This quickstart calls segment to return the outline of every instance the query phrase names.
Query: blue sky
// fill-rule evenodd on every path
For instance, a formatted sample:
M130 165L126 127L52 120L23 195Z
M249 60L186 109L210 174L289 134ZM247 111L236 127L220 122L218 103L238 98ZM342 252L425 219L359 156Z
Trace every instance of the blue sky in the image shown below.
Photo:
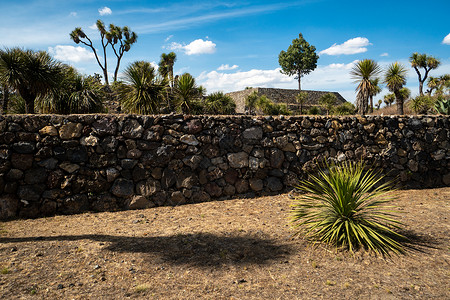
M136 59L158 63L161 53L173 51L178 55L174 73L190 72L208 93L220 90L226 92L243 89L247 86L262 87L297 88L297 80L279 73L278 55L281 50L286 50L300 32L308 42L315 46L320 57L317 69L302 79L302 89L340 92L348 101L354 102L356 85L349 76L349 70L355 61L367 58L376 60L384 67L395 61L405 64L409 70L407 87L411 89L413 95L418 94L418 80L414 70L410 68L408 58L413 52L426 53L441 59L441 66L430 73L433 77L450 72L450 1L378 1L374 2L323 0L289 1L208 1L133 1L112 0L106 1L83 0L73 1L39 0L31 1L18 0L0 2L0 47L19 47L49 51L55 58L72 65L85 74L101 73L91 52L73 43L69 38L69 33L76 27L81 27L95 43L100 48L98 33L92 26L99 19L120 26L128 26L138 34L138 41L124 57L121 70ZM111 55L109 73L113 72L115 63ZM384 89L383 93L374 99L379 99L388 91Z

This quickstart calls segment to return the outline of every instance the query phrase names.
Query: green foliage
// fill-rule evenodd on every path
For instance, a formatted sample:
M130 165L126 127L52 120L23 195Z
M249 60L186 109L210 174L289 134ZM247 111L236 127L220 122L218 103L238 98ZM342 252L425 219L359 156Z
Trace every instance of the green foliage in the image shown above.
M319 171L317 175L309 174L309 180L300 181L298 189L306 193L296 198L293 202L293 209L291 213L291 223L298 234L302 234L308 239L346 248L351 252L359 247L363 247L379 254L400 253L404 252L403 248L399 241L405 238L394 230L400 228L401 223L395 219L393 207L389 202L396 198L389 192L393 189L391 183L382 183L383 176L380 171L369 170L365 171L364 163L343 162L335 165L326 164L326 168Z
M384 74L384 82L387 86L390 91L394 93L396 99L397 105L397 114L403 115L403 105L406 93L401 91L401 90L406 83L407 70L404 66L397 62L396 62L389 65Z
M197 86L194 78L189 73L185 73L178 78L175 83L174 90L174 105L177 110L185 114L194 114L201 113L202 107L200 103L199 103L202 99L205 91L203 87L199 87Z
M224 95L223 92L218 92L210 94L208 97L207 96L204 102L204 107L205 113L212 114L223 114L221 115L231 114L235 113L236 105L234 101L231 97Z
M289 76L297 76L294 78L298 79L299 85L299 90L301 90L301 77L308 74L312 71L317 67L317 61L319 57L316 53L316 48L308 43L303 37L300 32L299 38L293 40L291 45L288 47L287 51L281 51L279 55L279 63L282 69L281 72Z
M305 103L308 97L308 93L306 92L300 92L296 97L295 99L297 103L300 107L300 114L303 114L303 106Z
M80 74L72 67L65 66L63 69L57 85L52 91L44 96L37 99L36 108L42 113L72 114L95 113L105 112L105 108L103 105L103 101L105 97L105 93L102 86L95 77L89 76L84 76Z
M438 113L445 115L450 115L450 100L449 98L445 98L441 96L439 97L438 97L435 103L435 108Z
M161 57L158 70L161 76L168 82L170 87L174 87L174 75L173 70L174 64L176 60L176 54L173 52L167 53L169 54L163 53L162 52Z
M3 85L7 86L9 90L20 95L25 102L25 108L27 113L34 113L35 102L38 97L43 97L57 87L61 77L65 66L51 57L47 52L43 51L36 52L31 50L24 50L20 48L14 48L10 49L0 50L0 81Z
M381 68L376 61L369 59L363 59L365 60L358 61L353 67L350 72L351 77L353 78L358 85L356 89L357 93L357 106L358 114L365 115L368 111L368 102L370 95L373 95L376 91L375 85L379 83L375 79L377 75L381 72Z
M418 76L419 84L419 91L420 95L423 95L423 84L427 78L430 71L437 68L440 64L440 60L432 56L430 56L426 54L420 54L416 52L412 54L409 60L410 60L411 65L415 70ZM422 75L418 69L422 69L420 68L424 69L424 73Z
M146 114L154 114L158 113L165 98L166 92L165 94L166 85L165 81L157 76L154 67L152 67L150 63L145 61L136 61L128 66L124 73L124 84L118 84L118 92L121 98L121 104L124 110L129 113Z
M256 105L257 101L258 103L259 97L256 91L254 91L254 92L247 96L245 100L245 104L246 106L249 110L250 114L254 114L255 113Z
M287 105L283 103L279 104L272 101L264 95L260 96L259 97L255 90L253 93L248 96L245 101L246 106L249 108L250 114L254 114L257 110L261 113L267 115L289 115L290 113L287 108Z
M352 103L348 102L345 102L340 105L336 106L334 110L336 114L341 115L352 115L355 113L356 109L354 105Z
M308 111L308 114L313 115L317 115L321 114L321 112L320 108L316 106L312 106Z
M431 96L425 95L420 95L410 100L409 104L411 108L415 113L420 114L427 114L434 106L435 101Z
M336 104L337 98L333 93L329 93L322 95L319 100L319 104L326 110L327 115L330 114L332 114L334 108Z
M392 93L388 94L387 93L384 97L384 102L386 105L387 106L391 106L395 101L395 95Z

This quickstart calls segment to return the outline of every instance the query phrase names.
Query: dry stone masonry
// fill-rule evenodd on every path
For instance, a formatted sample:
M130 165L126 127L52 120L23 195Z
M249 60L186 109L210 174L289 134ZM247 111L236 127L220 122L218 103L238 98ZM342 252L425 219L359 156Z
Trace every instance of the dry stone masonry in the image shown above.
M58 214L69 214L87 211L103 211L145 208L164 205L177 205L244 196L248 197L278 193L291 189L308 171L316 168L316 160L331 158L341 161L362 159L380 168L391 177L398 177L403 186L417 188L450 185L450 119L444 116L388 117L379 116L361 117L327 117L301 116L297 117L201 116L76 115L66 116L44 115L11 115L0 117L0 219L19 217L37 217Z

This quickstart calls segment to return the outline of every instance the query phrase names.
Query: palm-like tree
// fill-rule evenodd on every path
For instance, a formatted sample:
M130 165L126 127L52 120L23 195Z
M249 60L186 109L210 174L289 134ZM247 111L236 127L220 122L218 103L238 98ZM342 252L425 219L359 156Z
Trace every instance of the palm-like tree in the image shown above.
M136 61L127 67L124 73L124 82L119 89L119 93L122 99L121 104L124 109L129 113L146 114L155 114L159 112L162 101L163 102L165 95L166 84L164 80L158 77L154 68L149 62L143 61Z
M190 114L198 101L203 97L204 89L201 87L197 87L195 80L189 73L185 73L179 77L175 84L174 89L174 101L175 107L185 114Z
M174 64L176 60L176 54L173 52L171 52L167 54L166 53L162 53L161 58L159 63L160 73L163 77L167 78L170 87L173 88L174 84L174 75L173 70Z
M440 61L436 58L432 56L430 56L426 54L420 54L416 52L412 54L409 60L410 60L411 65L415 70L418 76L419 82L419 91L420 95L423 95L423 85L425 81L427 78L428 74L431 70L435 69L440 65ZM424 72L423 77L419 70L419 68L423 68Z
M407 70L401 63L396 62L389 65L385 72L384 77L384 82L387 86L390 91L394 93L396 99L397 105L397 114L402 115L404 114L403 105L404 100L404 96L401 90L406 83Z
M357 112L362 115L366 114L368 110L368 101L373 85L371 81L381 72L380 66L374 60L368 59L363 60L359 61L355 64L350 72L352 77L358 85L356 91L358 92L357 97Z
M369 106L368 111L369 113L373 113L373 107L374 109L373 101L373 97L380 93L382 90L380 86L379 87L380 79L377 77L371 80L371 89L369 95Z
M43 97L39 97L37 101L37 107L41 112L46 113L71 114L96 113L105 112L105 109L103 105L104 93L102 86L94 77L87 77L80 74L72 67L67 66L63 68L63 74L57 88L50 93Z
M34 113L34 109L35 101L39 96L43 96L56 87L61 77L61 73L63 66L60 62L55 61L47 52L43 51L35 52L31 50L23 50L19 48L6 49L1 51L0 66L0 81L5 84L10 88L14 90L24 99L26 107L26 113Z
M228 96L223 94L223 92L217 92L209 95L204 101L205 111L210 114L221 114L225 115L227 114L231 114L235 113L236 105L232 98Z

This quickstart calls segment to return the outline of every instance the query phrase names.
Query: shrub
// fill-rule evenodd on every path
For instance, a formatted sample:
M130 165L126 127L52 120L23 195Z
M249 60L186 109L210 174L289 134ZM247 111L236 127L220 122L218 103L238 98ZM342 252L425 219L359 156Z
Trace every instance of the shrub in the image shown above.
M316 107L318 106L313 106L308 110L308 114L313 115L317 115L321 114L321 112L320 108Z
M430 96L426 95L420 95L410 100L409 104L410 106L413 111L418 114L426 114L433 108L435 100Z
M445 115L450 115L450 99L445 99L445 98L441 96L439 97L438 97L436 102L435 105L435 109L436 109L438 113Z
M356 109L354 105L352 103L348 102L345 102L340 105L338 105L335 109L336 114L341 115L351 115L355 114Z
M325 169L319 170L318 175L309 174L310 180L302 180L297 188L306 193L294 199L291 214L291 223L297 234L302 234L308 239L346 248L351 252L356 248L363 247L379 254L387 254L391 251L397 254L405 252L399 241L405 237L393 230L400 228L401 223L395 220L393 206L388 203L396 198L389 193L392 189L392 183L381 183L383 176L380 171L371 170L366 171L363 163L344 162L336 165L325 164Z

